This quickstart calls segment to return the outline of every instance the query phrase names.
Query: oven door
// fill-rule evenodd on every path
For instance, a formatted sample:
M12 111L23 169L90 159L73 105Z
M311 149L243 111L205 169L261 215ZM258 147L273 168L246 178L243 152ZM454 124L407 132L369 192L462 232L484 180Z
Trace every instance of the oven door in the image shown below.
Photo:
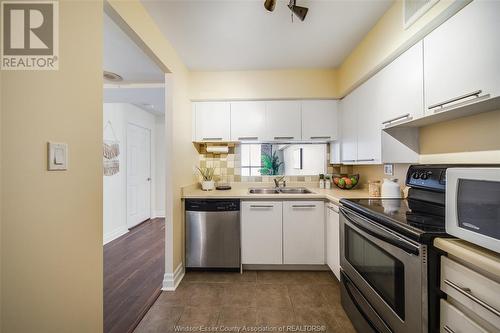
M341 235L341 268L367 301L371 307L384 322L392 332L427 332L427 281L426 276L427 272L424 258L426 249L424 246L404 238L377 223L366 218L345 207L341 207L340 227ZM358 304L361 312L364 304Z

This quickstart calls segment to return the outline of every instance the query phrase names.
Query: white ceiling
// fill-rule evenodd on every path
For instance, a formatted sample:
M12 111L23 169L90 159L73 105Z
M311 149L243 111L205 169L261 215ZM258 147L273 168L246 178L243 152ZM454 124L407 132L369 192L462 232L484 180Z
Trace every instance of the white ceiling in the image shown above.
M103 99L104 103L130 103L146 111L156 115L164 115L165 103L164 98L165 94L164 87L157 87L153 88L149 87L117 87L105 87L103 94Z
M345 58L361 40L393 2L392 0L297 0L297 5L310 7L304 23L296 18L291 23L291 12L287 7L288 1L279 0L273 13L266 11L263 6L264 0L171 0L167 1L153 0L141 0L165 36L173 45L186 65L193 70L236 70L298 68L334 68L339 66Z
M113 72L122 76L125 83L164 82L164 74L160 69L116 24L109 16L104 15L103 58L103 70Z

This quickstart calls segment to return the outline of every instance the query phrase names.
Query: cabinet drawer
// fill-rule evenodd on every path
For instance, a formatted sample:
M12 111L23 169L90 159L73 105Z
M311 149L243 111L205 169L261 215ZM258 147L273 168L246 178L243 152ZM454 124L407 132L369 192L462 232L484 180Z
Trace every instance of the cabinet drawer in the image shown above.
M475 314L490 323L495 327L500 327L500 284L460 264L444 256L441 259L441 282L440 286L441 290Z
M443 299L441 299L440 304L440 333L486 333L487 331L480 326L458 309Z

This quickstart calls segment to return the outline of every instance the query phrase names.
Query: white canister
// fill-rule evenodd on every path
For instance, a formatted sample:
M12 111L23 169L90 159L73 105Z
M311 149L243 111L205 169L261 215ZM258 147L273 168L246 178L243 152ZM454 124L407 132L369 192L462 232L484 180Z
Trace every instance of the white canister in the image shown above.
M389 178L384 178L383 185L382 183L381 190L381 196L384 198L400 198L402 197L400 185L396 182L399 181L395 178L387 179Z
M215 182L213 181L203 181L201 182L202 188L202 190L207 191L209 191L214 190L215 186Z

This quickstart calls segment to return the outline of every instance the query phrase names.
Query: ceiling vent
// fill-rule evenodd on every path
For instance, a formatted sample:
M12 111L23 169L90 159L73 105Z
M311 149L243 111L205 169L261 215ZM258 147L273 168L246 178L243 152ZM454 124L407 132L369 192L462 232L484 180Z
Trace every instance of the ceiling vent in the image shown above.
M108 81L115 82L119 82L123 81L123 77L117 74L112 72L104 71L103 74L104 79Z
M406 29L408 28L421 17L440 0L403 0L403 16L404 28Z

